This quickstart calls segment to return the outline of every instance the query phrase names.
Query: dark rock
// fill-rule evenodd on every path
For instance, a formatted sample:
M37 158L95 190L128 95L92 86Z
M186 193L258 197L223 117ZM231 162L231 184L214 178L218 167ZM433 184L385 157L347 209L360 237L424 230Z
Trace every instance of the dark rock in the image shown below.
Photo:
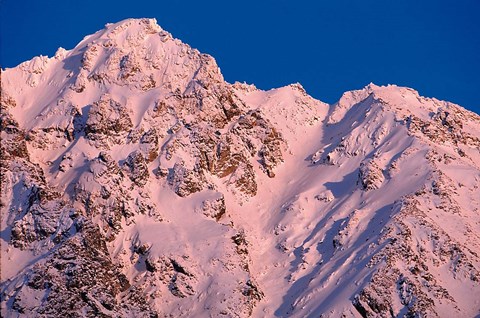
M180 163L175 163L172 172L169 176L169 182L172 186L174 190L179 196L184 197L207 188L206 180L202 170L197 166L194 167L194 169L190 170L184 167L184 165Z
M148 167L145 159L142 153L138 151L133 151L135 152L130 153L126 160L125 164L129 168L130 172L129 177L137 186L142 187L147 183L149 176Z
M86 137L91 140L100 140L117 135L123 132L128 132L133 126L127 109L119 103L110 98L105 94L101 99L93 104L90 108L85 128Z
M143 134L140 140L140 144L144 146L142 148L144 151L146 155L146 160L147 162L151 162L155 160L158 156L159 148L159 143L157 131L155 128L152 128Z

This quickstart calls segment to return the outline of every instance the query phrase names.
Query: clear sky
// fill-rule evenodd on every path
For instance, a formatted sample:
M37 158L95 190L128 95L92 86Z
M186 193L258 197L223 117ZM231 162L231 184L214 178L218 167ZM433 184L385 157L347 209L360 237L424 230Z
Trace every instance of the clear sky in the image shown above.
M0 0L1 19L0 64L3 68L12 67L39 54L52 56L58 47L73 48L84 36L103 28L106 22L116 22L129 17L154 17L162 27L178 38L196 48L215 57L227 81L245 81L263 89L268 89L299 81L312 96L330 103L336 102L344 91L361 88L371 82L381 85L390 83L415 88L422 95L452 101L480 114L480 0L351 0L311 1L299 0L187 1L158 1L48 0Z

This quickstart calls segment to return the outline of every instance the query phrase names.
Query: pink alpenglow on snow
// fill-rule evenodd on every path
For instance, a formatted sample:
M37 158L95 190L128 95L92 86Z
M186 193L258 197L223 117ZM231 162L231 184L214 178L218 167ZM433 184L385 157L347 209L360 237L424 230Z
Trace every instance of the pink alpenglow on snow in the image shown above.
M455 104L421 96L411 88L369 85L361 90L346 92L336 104L328 105L309 96L300 84L264 91L246 83L226 83L214 59L175 39L152 19L131 19L112 24L85 38L72 50L59 49L54 57L39 56L1 73L1 313L3 317L164 317L474 317L480 313L480 117Z

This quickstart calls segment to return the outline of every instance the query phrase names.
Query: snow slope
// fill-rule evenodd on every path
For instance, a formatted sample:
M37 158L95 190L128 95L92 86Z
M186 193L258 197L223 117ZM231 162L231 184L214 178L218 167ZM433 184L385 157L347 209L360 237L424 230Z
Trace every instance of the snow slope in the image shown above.
M334 106L311 98L299 83L265 92L245 83L226 84L214 59L175 39L150 19L130 19L113 24L81 41L73 50L59 49L54 57L37 57L1 73L1 190L1 312L4 317L30 316L127 317L341 317L474 317L480 314L480 212L480 117L456 105L420 96L415 90L392 85L381 87L371 84L361 90L346 92Z

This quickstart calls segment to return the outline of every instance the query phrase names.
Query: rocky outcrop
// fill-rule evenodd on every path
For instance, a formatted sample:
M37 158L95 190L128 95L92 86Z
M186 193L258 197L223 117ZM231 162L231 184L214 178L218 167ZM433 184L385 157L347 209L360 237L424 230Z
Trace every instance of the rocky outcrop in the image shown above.
M212 218L218 221L226 214L226 210L225 199L223 195L224 194L220 194L218 198L214 199L208 199L203 201L202 203L201 210L200 208L201 213L207 217Z
M274 168L283 162L282 148L285 143L280 134L266 118L258 111L251 111L238 116L238 112L229 112L225 119L231 119L231 127L223 133L214 126L206 125L205 122L188 124L181 121L177 122L171 130L172 136L163 146L163 150L160 155L168 161L172 160L179 154L188 154L190 162L197 162L192 168L186 168L182 160L186 160L185 156L173 165L173 173L170 178L170 184L174 185L177 193L182 192L182 196L208 188L205 177L211 175L228 179L227 183L244 195L251 196L256 195L257 187L252 162L256 161L260 163L263 171L271 178L275 177ZM188 179L191 174L199 178L196 185L189 181L188 192L180 189L184 186L179 186L184 174ZM158 170L164 169L162 165Z
M364 190L372 190L380 188L385 179L382 170L377 164L374 160L367 160L369 161L362 162L359 169L359 181L361 185Z
M451 262L458 266L456 271L468 281L477 281L479 273L470 261L474 254L468 255L458 251L464 250L451 240L448 234L444 232L434 224L429 222L421 208L418 198L408 197L403 202L399 212L395 217L395 222L388 226L380 242L387 243L380 253L376 254L369 263L369 267L379 267L367 286L356 295L353 301L354 305L363 317L372 317L388 315L398 315L399 310L404 311L406 315L414 317L419 315L428 316L443 316L435 307L435 301L453 304L456 309L456 301L449 292L449 286L438 277L438 272L432 268L439 268ZM423 240L416 246L410 243L416 238L413 229L416 225L424 228L429 235L428 240ZM391 307L398 300L404 308Z
M149 178L148 166L144 157L141 152L137 151L130 153L125 162L125 164L129 170L129 176L132 182L139 187L143 187L147 182Z
M23 249L29 247L31 243L40 241L50 237L53 242L60 242L66 237L70 236L69 232L73 223L72 218L75 213L73 209L64 202L54 199L40 203L35 197L38 194L34 192L31 198L32 203L25 215L13 223L11 235L11 242L15 247ZM58 197L58 193L54 195Z
M111 143L114 144L125 143L124 139L132 127L132 122L129 115L129 110L109 97L108 95L104 95L101 99L92 104L88 112L88 118L85 127L85 134L88 139L96 143L100 147L108 148Z
M140 141L140 148L144 154L147 162L151 162L155 160L158 156L159 150L159 139L157 131L155 128L151 128L141 136Z
M119 315L148 315L149 311L153 313L143 299L131 299L127 297L122 297L131 287L126 277L110 258L104 238L97 227L86 220L75 224L79 234L65 241L59 248L29 270L25 280L16 286L12 307L17 312L27 316L32 315L59 316L75 316L82 312L82 316L89 317L113 317Z
M202 171L197 164L191 171L183 166L185 165L181 163L176 163L173 168L171 173L168 177L168 182L172 187L176 194L177 194L181 197L184 197L196 192L200 191L204 189L204 183L207 181Z
M470 116L478 120L478 115L474 114L469 114L461 111L453 105L446 109L439 107L430 120L425 120L412 115L406 118L406 122L411 132L418 135L424 136L433 143L448 143L452 142L456 145L462 145L460 144L476 147L480 147L480 138L473 136L463 128L462 120L466 120L466 116Z

